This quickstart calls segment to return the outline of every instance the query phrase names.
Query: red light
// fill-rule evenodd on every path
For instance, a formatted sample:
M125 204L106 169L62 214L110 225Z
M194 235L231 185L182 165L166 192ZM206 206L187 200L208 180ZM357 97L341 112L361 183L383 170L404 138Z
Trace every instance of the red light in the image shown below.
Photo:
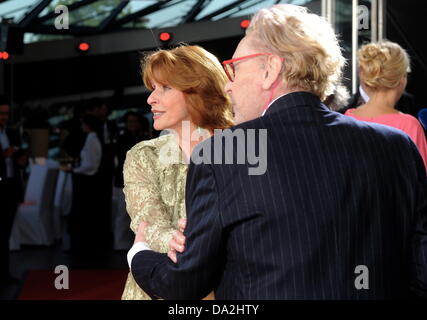
M171 34L167 32L162 32L159 36L160 40L163 41L169 41L171 38Z
M90 45L88 43L84 42L80 43L78 47L80 51L85 52L89 50L90 49Z
M0 52L0 59L6 60L10 57L9 56L8 52Z
M246 20L242 20L240 23L241 28L245 29L249 27L250 23L250 20L244 19Z

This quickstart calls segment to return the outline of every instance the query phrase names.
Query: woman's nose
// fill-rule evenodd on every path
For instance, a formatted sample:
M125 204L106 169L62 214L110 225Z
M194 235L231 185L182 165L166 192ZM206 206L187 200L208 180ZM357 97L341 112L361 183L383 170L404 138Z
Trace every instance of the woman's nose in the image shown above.
M156 91L152 91L148 98L147 97L147 102L149 105L153 105L157 102L157 98L155 92Z

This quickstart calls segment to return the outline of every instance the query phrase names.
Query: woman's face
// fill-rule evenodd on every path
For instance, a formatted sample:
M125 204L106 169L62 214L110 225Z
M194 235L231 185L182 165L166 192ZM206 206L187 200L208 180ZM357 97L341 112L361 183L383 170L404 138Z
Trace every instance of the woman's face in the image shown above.
M151 107L154 122L153 127L159 131L167 129L173 129L181 132L182 121L186 120L190 121L190 117L185 99L184 93L168 85L161 84L156 82L152 82L153 90L147 100L147 102Z

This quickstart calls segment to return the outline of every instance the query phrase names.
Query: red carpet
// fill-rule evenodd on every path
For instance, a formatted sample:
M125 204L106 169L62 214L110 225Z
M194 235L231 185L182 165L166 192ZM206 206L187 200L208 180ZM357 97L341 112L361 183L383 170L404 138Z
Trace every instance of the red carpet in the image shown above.
M128 270L69 270L69 289L65 289L59 290L55 288L55 279L60 275L54 273L54 270L35 270L28 273L18 300L120 300L128 273Z

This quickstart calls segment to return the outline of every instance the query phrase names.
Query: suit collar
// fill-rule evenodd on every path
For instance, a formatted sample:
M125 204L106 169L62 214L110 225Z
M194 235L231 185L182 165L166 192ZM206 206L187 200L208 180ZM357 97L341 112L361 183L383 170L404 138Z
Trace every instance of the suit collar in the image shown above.
M323 110L331 111L321 102L319 97L311 93L307 92L293 92L284 95L276 99L270 106L264 115L268 115L282 111L289 108L305 106L315 106Z

